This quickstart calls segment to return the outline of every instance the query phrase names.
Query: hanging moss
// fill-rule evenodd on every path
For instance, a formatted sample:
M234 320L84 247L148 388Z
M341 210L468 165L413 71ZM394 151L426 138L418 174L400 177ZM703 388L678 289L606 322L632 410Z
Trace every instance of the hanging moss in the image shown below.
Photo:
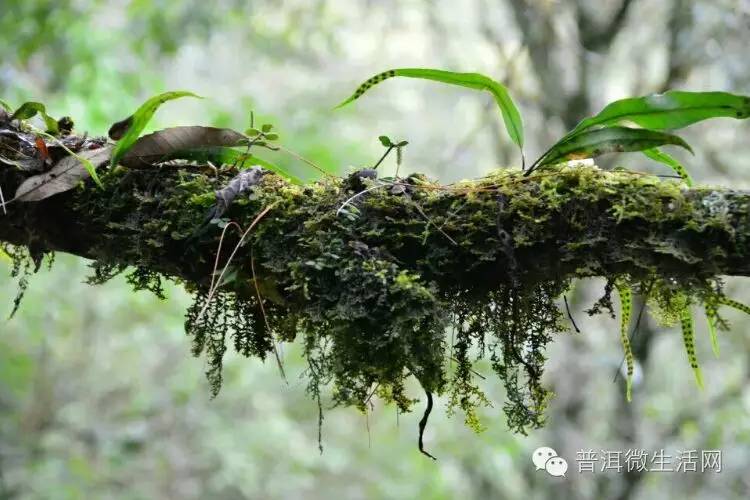
M11 278L17 279L18 288L17 293L13 301L13 306L9 318L11 318L18 312L32 275L37 273L40 269L46 257L47 261L47 267L51 268L54 263L55 252L49 252L45 253L40 251L32 252L29 248L20 246L15 246L4 243L0 243L0 255L10 257L11 265Z

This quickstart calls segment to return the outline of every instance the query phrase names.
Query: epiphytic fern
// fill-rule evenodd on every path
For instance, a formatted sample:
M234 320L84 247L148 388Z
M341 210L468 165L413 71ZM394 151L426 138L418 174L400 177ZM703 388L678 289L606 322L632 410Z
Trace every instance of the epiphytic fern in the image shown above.
M684 307L680 313L680 319L682 330L684 344L690 365L693 370L696 380L697 385L701 388L703 388L704 384L695 349L694 332L694 325L691 311L689 303L684 306Z
M626 385L626 396L628 401L632 400L632 382L634 367L634 359L628 335L628 329L630 321L632 308L632 292L629 286L619 281L615 283L620 300L621 310L620 333L620 337L625 357L627 370Z

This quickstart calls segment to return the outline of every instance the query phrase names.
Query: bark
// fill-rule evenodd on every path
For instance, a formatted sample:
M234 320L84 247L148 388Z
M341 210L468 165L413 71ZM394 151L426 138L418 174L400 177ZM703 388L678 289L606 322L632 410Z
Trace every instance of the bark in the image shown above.
M367 184L373 190L358 196L336 215L347 199L357 194L349 179L324 180L313 188L297 188L269 174L257 189L264 192L253 201L233 204L227 216L245 227L267 206L283 202L283 209L273 208L260 225L291 227L301 241L312 237L303 218L287 220L289 215L310 213L337 226L348 226L347 238L380 248L420 274L432 275L434 264L424 260L426 255L441 254L441 265L454 268L444 276L446 284L465 287L501 285L515 279L529 282L570 277L606 276L621 273L641 275L651 271L678 276L749 275L748 253L750 192L709 186L682 190L674 182L623 172L605 172L593 167L576 167L543 172L524 179L517 170L451 186L441 186L416 175L394 186ZM150 170L120 170L104 174L105 186L102 190L89 181L77 188L39 202L11 202L0 220L0 241L28 247L34 252L62 251L90 259L131 266L149 266L153 271L201 284L209 279L222 228L205 222L218 190L228 184L235 172L229 171L215 176L200 167L161 166ZM0 164L0 185L7 200L26 176L15 168ZM327 238L341 238L339 231L315 235L322 253L328 245ZM249 262L249 246L240 250L235 260ZM348 210L355 208L367 216L347 216ZM367 237L373 234L389 235L381 239Z

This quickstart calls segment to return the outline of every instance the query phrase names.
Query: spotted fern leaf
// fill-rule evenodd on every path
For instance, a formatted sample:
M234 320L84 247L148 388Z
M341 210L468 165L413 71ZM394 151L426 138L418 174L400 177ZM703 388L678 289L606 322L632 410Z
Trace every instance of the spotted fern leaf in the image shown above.
M680 313L680 320L682 329L683 339L689 363L694 373L697 385L702 389L704 386L702 374L699 366L695 348L694 327L693 319L689 304L684 307Z
M712 302L707 302L705 305L705 312L707 321L707 325L710 337L712 349L717 358L719 355L719 350L716 326L718 313L716 303Z
M620 338L625 357L627 370L626 385L626 398L629 403L632 398L632 382L634 367L634 359L629 339L628 332L632 308L632 291L628 286L620 282L616 282L616 286L620 300L621 310L620 333Z
M405 77L429 80L489 92L494 98L500 110L507 131L512 141L518 146L520 151L523 147L524 139L523 126L521 116L506 87L500 83L484 75L477 73L460 73L442 70L426 68L399 68L385 71L370 78L360 85L351 96L339 104L337 108L342 107L359 98L372 87L390 78L397 77Z
M705 304L705 312L707 320L707 324L713 352L718 358L719 354L719 350L717 334L717 325L719 321L718 312L718 307L721 305L729 306L750 315L750 306L744 304L726 297L717 297L719 298L709 300Z
M722 297L718 300L720 304L732 307L745 313L750 315L750 306L744 304L726 297Z

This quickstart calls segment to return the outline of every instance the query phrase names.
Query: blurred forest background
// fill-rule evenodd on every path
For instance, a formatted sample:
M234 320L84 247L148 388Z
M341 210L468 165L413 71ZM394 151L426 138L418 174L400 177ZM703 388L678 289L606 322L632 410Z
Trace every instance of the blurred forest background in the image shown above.
M53 267L34 276L18 315L6 322L18 284L6 277L0 284L0 498L236 499L263 498L570 498L590 499L747 498L750 490L750 390L746 387L750 365L749 319L727 310L733 329L720 335L721 358L712 356L704 323L699 320L699 354L707 383L704 391L696 389L677 329L660 329L646 318L634 343L638 364L633 403L626 403L622 379L612 382L622 359L616 320L583 313L601 293L603 281L580 282L570 300L581 334L561 334L550 350L546 382L555 392L547 427L526 437L509 434L502 413L503 392L492 376L482 383L495 406L481 412L486 431L477 435L462 425L463 415L445 416L445 401L438 400L425 440L438 462L429 461L415 449L420 412L397 416L394 408L376 403L366 416L353 409L327 410L323 430L324 454L317 452L317 405L305 395L299 351L288 346L283 354L290 384L285 386L273 364L231 356L226 362L222 394L210 401L202 359L192 359L182 320L190 297L172 285L164 302L145 292L133 293L121 278L96 288L83 283L90 271L82 260L59 254ZM0 96L15 106L26 100L43 100L52 116L72 115L78 130L99 136L149 96L165 90L188 89L210 98L166 104L151 125L208 124L245 129L251 112L280 129L283 144L338 173L374 162L382 150L377 135L409 140L401 172L420 171L446 182L478 176L491 169L520 163L490 97L427 82L390 80L351 107L333 113L331 108L370 75L392 67L418 66L482 72L506 83L521 109L528 137L527 155L533 156L581 119L613 99L676 88L750 93L750 3L746 0L424 0L88 1L0 0ZM681 156L697 182L750 187L750 124L722 119L688 129L687 138L696 148L696 157ZM579 473L575 459L577 450L627 450L633 447L675 455L680 450L722 449L722 472ZM550 445L571 465L565 479L534 470L530 457L534 448ZM667 173L638 156L620 155L615 164ZM728 295L749 302L747 280L728 280ZM297 173L310 177L303 164L289 163ZM8 263L0 261L0 272L9 275Z

